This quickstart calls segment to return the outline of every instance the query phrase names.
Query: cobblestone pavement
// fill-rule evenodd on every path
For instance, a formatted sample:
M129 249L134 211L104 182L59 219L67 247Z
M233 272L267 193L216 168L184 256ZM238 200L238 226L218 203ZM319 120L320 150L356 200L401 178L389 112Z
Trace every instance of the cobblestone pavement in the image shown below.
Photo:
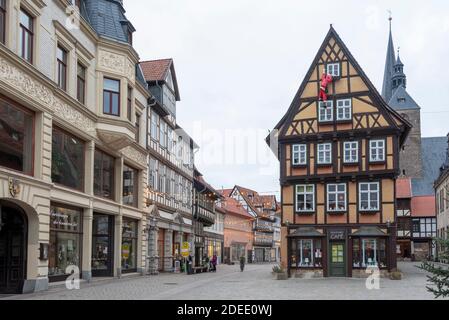
M380 290L367 290L365 284L365 279L330 278L326 279L290 279L286 281L276 281L272 279L271 270L272 265L247 265L244 272L240 272L238 265L230 266L219 266L217 273L211 273L188 276L184 274L163 274L156 276L148 276L115 280L110 280L81 284L81 289L71 291L60 288L53 288L46 292L37 294L7 297L3 299L64 300L132 300L136 299L141 300L206 300L210 299L227 300L253 300L264 299L268 300L287 299L307 300L333 299L346 300L409 299L418 300L433 299L433 295L426 291L426 278L425 273L415 267L416 263L400 263L399 268L405 273L402 281L394 281L387 279L381 279Z

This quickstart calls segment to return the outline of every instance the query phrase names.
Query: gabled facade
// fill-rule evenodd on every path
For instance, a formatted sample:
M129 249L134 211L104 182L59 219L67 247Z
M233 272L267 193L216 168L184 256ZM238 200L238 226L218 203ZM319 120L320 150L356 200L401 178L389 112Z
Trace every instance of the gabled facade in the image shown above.
M145 116L147 125L146 132L147 150L149 154L147 191L146 195L147 203L152 213L149 231L149 269L151 273L174 270L175 260L179 259L182 242L189 242L191 255L194 258L195 236L193 218L194 209L193 202L194 160L194 152L198 147L191 137L177 124L176 113L176 103L179 99L178 86L172 59L144 61L139 64L144 78L152 95L148 102L147 114Z
M280 243L275 241L275 230L279 227L276 217L278 206L275 195L259 195L256 191L236 185L230 192L229 195L240 203L243 209L247 211L253 218L253 231L254 235L253 244L253 249L249 257L249 261L256 263L269 262L276 262L279 258L279 247L275 245Z
M396 221L395 180L399 173L399 150L410 131L411 125L387 105L338 35L332 25L292 103L286 114L276 127L278 142L277 154L281 163L282 221L282 261L291 274L302 275L309 272L325 276L363 276L367 267L377 266L388 272L396 267ZM328 91L329 99L326 103L318 100L321 75L325 72L334 76Z

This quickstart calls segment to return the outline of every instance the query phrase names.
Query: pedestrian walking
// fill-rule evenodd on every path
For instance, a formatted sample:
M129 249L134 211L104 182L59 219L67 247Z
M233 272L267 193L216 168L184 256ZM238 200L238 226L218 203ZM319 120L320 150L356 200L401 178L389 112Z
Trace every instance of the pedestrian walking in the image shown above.
M216 272L217 261L218 259L216 254L214 254L212 259L211 261L212 267L212 271L215 272Z

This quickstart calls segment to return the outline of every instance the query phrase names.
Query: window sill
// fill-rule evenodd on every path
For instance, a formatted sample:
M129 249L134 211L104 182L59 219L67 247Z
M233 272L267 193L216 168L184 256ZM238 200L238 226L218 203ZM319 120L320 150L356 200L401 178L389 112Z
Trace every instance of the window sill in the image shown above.
M333 166L333 163L317 163L317 167L329 167Z
M300 215L308 216L309 215L313 215L317 212L315 211L296 211L295 214Z
M340 215L344 215L348 213L348 211L346 210L342 211L327 211L325 212L329 215L335 216Z
M353 120L351 119L338 119L336 120L337 124L352 124Z
M330 120L320 121L319 119L318 124L321 125L332 125L334 124L334 120Z
M380 161L376 161L370 160L369 162L370 166L371 164L374 165L382 165L386 164L386 161L384 160Z
M380 212L380 209L376 209L378 210L359 210L360 215L361 214L368 215L374 215Z
M343 162L343 165L346 166L358 166L360 164L358 160L357 162Z
M292 164L292 168L298 169L307 168L308 164L307 163L305 164Z

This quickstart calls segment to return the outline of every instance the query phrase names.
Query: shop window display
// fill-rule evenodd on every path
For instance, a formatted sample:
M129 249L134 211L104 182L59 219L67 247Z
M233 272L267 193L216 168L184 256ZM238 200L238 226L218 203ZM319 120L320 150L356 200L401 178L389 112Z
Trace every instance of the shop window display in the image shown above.
M291 265L292 267L307 268L322 268L322 246L321 239L314 240L310 239L301 239L299 240L293 240L291 244L291 255L290 253Z
M353 268L362 268L375 267L384 268L387 266L386 247L386 239L353 239Z
M137 229L137 221L129 219L123 219L122 244L122 257L121 255L122 263L122 270L124 273L129 272L133 272L137 271L137 240L138 236Z
M82 209L74 209L56 205L52 205L50 213L50 236L49 259L49 277L61 276L65 276L67 267L72 266L76 266L80 268L81 256L82 220Z

